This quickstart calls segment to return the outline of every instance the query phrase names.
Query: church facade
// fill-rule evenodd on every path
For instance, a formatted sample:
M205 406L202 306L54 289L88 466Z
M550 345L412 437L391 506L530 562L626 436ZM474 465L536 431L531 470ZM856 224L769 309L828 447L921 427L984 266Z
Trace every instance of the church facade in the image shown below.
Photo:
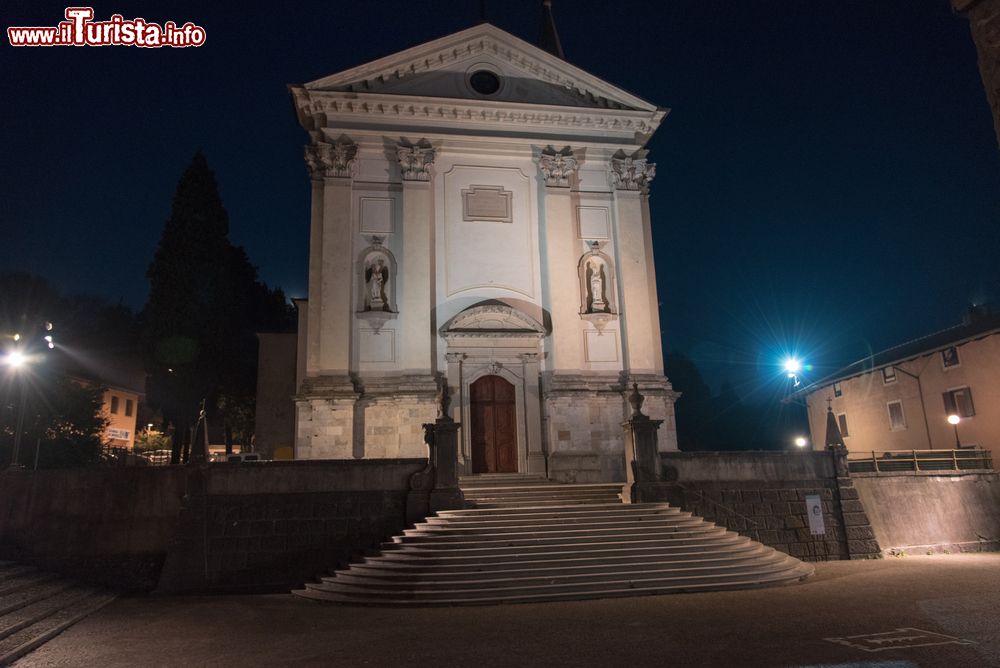
M648 197L656 169L643 148L667 112L491 25L483 24L290 90L299 121L310 137L304 151L312 186L308 300L299 301L294 455L297 459L425 457L421 426L437 418L440 384L448 384L451 417L460 423L460 471L540 473L556 480L585 482L624 480L622 423L628 414L627 389L637 382L651 417L666 420L660 431L660 449L676 449L673 391L663 369Z

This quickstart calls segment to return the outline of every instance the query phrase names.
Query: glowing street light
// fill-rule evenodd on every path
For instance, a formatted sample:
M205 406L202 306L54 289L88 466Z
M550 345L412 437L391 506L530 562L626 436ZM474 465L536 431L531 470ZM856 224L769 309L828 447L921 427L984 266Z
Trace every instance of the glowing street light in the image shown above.
M795 377L802 369L802 363L797 358L789 357L783 362L783 367L789 378Z
M12 350L5 354L2 359L4 364L16 370L20 368L26 364L28 360L27 356L19 350Z
M794 439L794 443L797 447L802 448L806 447L809 441L803 436L799 436Z
M956 449L961 449L961 444L959 439L958 430L958 425L961 421L961 417L957 414L952 414L947 417L947 421L953 426L955 434Z

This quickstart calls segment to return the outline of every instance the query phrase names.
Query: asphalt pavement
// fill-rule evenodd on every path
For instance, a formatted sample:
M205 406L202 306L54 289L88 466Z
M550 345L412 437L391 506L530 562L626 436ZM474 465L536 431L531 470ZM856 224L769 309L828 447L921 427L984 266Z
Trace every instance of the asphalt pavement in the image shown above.
M824 666L882 668L1000 666L1000 554L913 556L873 561L816 563L816 576L802 584L769 589L504 606L406 609L343 607L310 602L287 595L170 597L126 597L115 601L16 663L17 667L68 666L132 667L175 666L420 666L485 668L495 666Z

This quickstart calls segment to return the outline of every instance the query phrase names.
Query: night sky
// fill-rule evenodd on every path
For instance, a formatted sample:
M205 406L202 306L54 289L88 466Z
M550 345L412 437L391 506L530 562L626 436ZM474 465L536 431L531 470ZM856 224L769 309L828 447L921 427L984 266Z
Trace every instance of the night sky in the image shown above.
M556 22L569 62L672 111L649 146L658 170L651 190L655 249L665 347L690 354L714 386L728 378L742 395L753 394L779 376L775 366L784 350L806 355L816 366L810 378L878 349L955 324L967 304L1000 299L1000 265L997 261L1000 158L966 20L952 14L946 0L827 0L823 1L673 0L666 2L555 0ZM97 3L98 20L115 13L157 21L193 22L207 29L207 45L193 49L69 48L0 48L3 158L0 162L0 270L27 270L48 278L66 292L87 291L140 309L148 290L145 272L167 216L176 181L196 150L202 147L219 181L235 244L243 244L264 280L296 297L306 294L309 184L301 150L308 137L296 124L286 85L309 81L470 26L479 20L479 1L413 2L244 3L166 2ZM487 20L532 43L538 36L541 3L534 0L488 1ZM35 1L3 2L2 25L56 25L66 5Z

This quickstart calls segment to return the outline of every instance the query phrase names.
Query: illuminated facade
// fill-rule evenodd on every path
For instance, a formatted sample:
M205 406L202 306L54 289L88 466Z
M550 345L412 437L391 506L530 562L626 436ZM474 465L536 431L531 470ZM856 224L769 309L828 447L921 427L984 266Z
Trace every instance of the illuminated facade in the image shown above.
M961 325L887 350L852 365L804 390L815 448L822 448L826 429L828 399L849 450L854 453L981 447L1000 455L996 448L1000 438L1000 315L974 315ZM952 415L958 415L957 431L947 418Z
M643 149L667 112L487 23L291 89L298 120L310 137L304 153L313 185L308 300L299 304L294 451L296 458L381 458L425 456L421 425L436 419L440 382L448 383L451 416L461 424L461 470L467 473L496 472L542 473L559 480L598 481L624 479L622 423L627 414L626 387L638 382L651 417L666 420L659 436L662 449L676 449L673 390L664 374L647 193L656 171Z

